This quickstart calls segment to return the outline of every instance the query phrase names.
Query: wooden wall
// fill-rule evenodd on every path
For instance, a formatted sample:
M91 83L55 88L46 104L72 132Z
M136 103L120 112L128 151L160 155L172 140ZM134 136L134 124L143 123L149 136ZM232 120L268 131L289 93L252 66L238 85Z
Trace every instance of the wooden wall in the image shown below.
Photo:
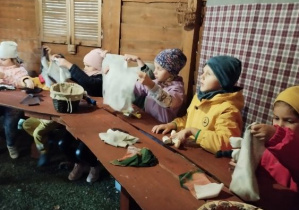
M38 70L40 65L40 45L36 14L35 5L35 0L1 0L0 25L0 41L7 40L11 40L17 42L18 44L19 57L25 61L25 65L28 70Z
M194 73L196 69L196 61L193 61L192 54L196 53L198 40L198 31L194 30L185 30L183 25L178 24L177 15L176 10L180 2L186 5L191 1L198 2L194 0L103 0L102 9L102 27L103 31L102 48L116 54L134 54L139 56L146 61L152 61L157 53L166 48L179 48L183 50L187 57L188 61L186 66L181 73L184 79L187 93L190 88L188 84L191 80L191 91L193 94ZM41 45L45 44L51 47L53 53L63 53L67 59L83 68L83 56L94 48L82 46L77 46L77 53L74 55L68 53L66 44L41 43L39 35L38 11L37 0L1 0L0 27L0 41L7 40L12 40L17 42L19 46L19 55L24 60L27 70L39 73ZM196 48L193 47L195 42Z

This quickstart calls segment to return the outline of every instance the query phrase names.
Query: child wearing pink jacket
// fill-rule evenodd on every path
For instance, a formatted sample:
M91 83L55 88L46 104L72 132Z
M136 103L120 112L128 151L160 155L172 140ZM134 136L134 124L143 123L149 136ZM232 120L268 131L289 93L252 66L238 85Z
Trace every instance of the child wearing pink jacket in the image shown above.
M34 88L34 85L28 74L27 70L22 66L19 58L18 57L17 48L17 44L12 41L3 41L0 45L0 84L8 85L12 86L16 88ZM6 143L11 158L16 159L19 155L19 154L15 145L15 140L17 132L17 128L18 122L22 114L22 111L6 107L0 106L0 116L4 117L3 127L4 127Z

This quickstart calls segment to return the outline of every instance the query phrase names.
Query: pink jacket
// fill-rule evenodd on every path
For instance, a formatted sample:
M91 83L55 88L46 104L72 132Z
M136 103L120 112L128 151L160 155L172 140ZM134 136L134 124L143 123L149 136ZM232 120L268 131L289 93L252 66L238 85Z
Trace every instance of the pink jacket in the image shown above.
M0 66L0 72L5 74L4 75L4 76L1 80L0 78L0 83L10 85L12 85L17 88L21 88L24 87L24 82L22 81L26 78L29 78L27 70L23 67L22 66L18 67L14 65L13 66L3 67L5 66Z
M278 183L294 191L298 192L299 178L299 139L295 137L293 132L289 129L276 126L276 132L272 138L265 144L266 148L267 148L263 154L261 161L261 166L265 168L276 181Z

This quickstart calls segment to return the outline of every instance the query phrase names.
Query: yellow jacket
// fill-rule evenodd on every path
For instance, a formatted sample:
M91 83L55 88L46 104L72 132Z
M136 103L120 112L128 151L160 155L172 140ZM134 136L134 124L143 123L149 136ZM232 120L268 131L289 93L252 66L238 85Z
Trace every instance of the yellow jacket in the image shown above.
M229 137L234 136L236 137L241 136L242 128L243 125L241 111L244 105L244 98L241 90L236 92L230 93L219 94L215 95L212 99L203 99L201 102L195 94L190 105L187 110L187 114L183 117L177 118L172 122L176 123L178 131L183 129L192 127L202 130L197 138L196 143L206 150L210 152L215 153L220 150L227 150L231 149L229 141Z

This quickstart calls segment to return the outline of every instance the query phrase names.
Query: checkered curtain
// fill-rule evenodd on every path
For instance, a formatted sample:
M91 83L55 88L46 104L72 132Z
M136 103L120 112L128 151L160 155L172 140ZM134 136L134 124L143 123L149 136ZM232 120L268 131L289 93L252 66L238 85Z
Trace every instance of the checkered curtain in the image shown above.
M239 58L242 62L242 73L237 85L244 87L243 92L245 99L245 107L243 111L243 118L245 126L253 122L272 123L272 105L277 94L286 88L295 84L299 85L299 3L290 3L280 4L258 4L215 6L207 7L199 68L199 75L201 74L204 64L211 56L220 55L230 55ZM199 87L199 79L198 77L197 88Z

